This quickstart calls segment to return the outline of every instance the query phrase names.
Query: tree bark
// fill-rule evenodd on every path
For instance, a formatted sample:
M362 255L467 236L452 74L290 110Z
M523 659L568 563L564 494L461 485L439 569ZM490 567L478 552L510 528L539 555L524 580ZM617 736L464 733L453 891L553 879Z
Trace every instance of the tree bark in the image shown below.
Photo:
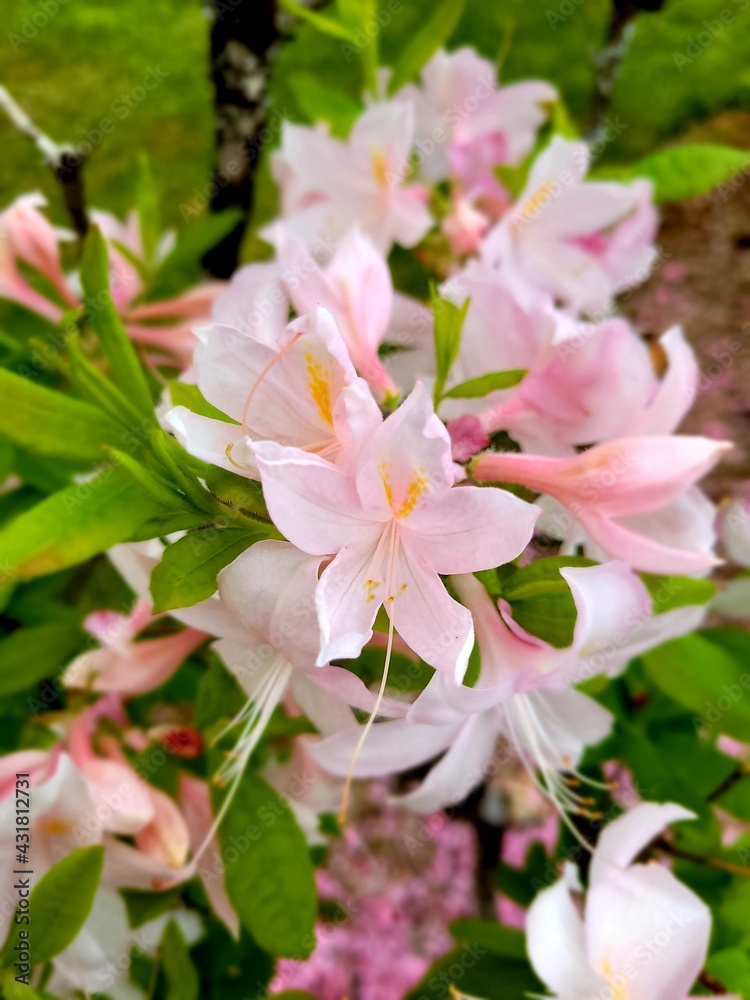
M276 0L210 0L210 9L213 19L210 38L211 74L215 92L216 136L216 153L210 209L215 212L234 207L242 209L243 218L225 238L205 255L203 265L215 277L228 278L237 267L241 245L253 206L254 174L261 145L259 135L266 118L266 92L270 58L279 35L276 24Z

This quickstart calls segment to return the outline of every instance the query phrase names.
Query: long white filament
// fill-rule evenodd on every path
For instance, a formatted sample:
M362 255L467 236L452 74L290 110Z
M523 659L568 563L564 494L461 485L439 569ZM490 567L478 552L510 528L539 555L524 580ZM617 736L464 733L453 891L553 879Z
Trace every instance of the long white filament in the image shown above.
M292 665L281 656L277 656L269 668L266 676L257 691L233 720L215 737L215 743L243 719L245 724L233 751L214 777L216 784L224 784L226 780L232 781L209 830L198 848L194 853L190 864L194 868L211 843L233 800L247 764L265 729L272 714L284 695L293 669Z
M338 817L340 825L345 824L355 767L363 746L380 709L386 688L393 646L395 606L396 596L393 589L393 577L397 540L397 526L394 518L389 527L388 532L384 532L374 554L371 566L373 566L378 556L384 538L389 537L389 552L385 584L386 590L386 599L391 605L386 653L383 673L377 697L371 713L363 729L349 764L345 780Z

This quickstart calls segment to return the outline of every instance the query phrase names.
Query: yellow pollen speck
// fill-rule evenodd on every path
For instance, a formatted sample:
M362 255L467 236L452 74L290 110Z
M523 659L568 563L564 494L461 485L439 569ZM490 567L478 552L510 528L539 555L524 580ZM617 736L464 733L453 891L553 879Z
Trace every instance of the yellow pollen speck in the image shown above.
M387 502L392 509L393 506L393 495L388 474L386 463L381 463L378 470L382 481Z
M307 379L306 383L311 396L322 418L329 426L333 426L330 386L331 371L327 369L309 353L305 353L305 358L307 373Z
M555 186L555 181L548 180L543 183L531 197L525 201L521 207L519 217L516 218L515 225L517 228L534 219L540 210L543 209Z
M374 147L371 152L371 158L374 178L376 182L381 189L386 190L390 187L388 179L386 158L382 149L378 147Z
M627 1000L627 986L623 976L614 976L611 964L605 957L601 964L601 971L608 984L612 990L612 1000Z
M409 486L404 500L396 515L399 519L405 517L412 513L420 500L428 488L428 481L424 473L420 471L412 481Z
M365 583L366 598L365 599L366 603L371 603L377 597L375 592L379 586L379 581L371 579L367 579Z
M40 825L43 832L48 835L56 835L65 834L69 832L71 828L69 823L66 820L50 818L48 819L42 819Z

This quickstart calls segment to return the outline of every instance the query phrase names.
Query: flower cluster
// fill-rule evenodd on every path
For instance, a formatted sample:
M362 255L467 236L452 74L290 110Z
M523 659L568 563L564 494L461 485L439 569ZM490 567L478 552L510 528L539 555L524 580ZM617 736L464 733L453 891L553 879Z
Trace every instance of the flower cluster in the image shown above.
M273 786L285 790L294 771L314 776L289 802L310 843L322 841L320 817L346 824L353 779L402 775L393 801L419 815L459 806L510 760L525 770L583 846L603 818L593 804L600 785L581 762L613 729L613 714L581 683L616 677L633 658L698 627L706 613L702 603L659 601L660 578L703 577L716 565L715 508L697 485L730 445L676 432L696 393L698 370L692 350L677 326L648 341L616 311L616 295L642 281L655 261L656 216L649 181L622 183L591 178L588 145L556 134L550 119L558 95L543 81L498 87L494 67L468 48L435 54L416 83L366 106L344 140L321 126L285 125L271 167L280 191L280 214L261 233L273 249L269 260L241 267L226 286L208 285L156 302L142 302L141 239L133 221L98 220L109 241L115 304L131 339L183 361L179 406L166 397L159 410L161 422L184 447L208 491L217 469L230 478L233 510L251 509L263 535L219 571L214 594L168 614L187 627L160 633L148 581L164 554L164 539L118 546L109 556L137 597L128 615L97 611L85 623L96 642L68 666L62 680L78 709L55 719L55 744L3 758L3 774L33 772L38 807L33 839L40 871L82 844L104 846L104 880L84 933L54 964L54 987L113 992L88 965L106 916L108 946L127 951L129 930L117 889L166 889L200 875L211 907L235 936L239 919L224 887L218 834L253 760ZM602 829L583 906L576 869L538 895L527 915L528 953L538 976L560 1000L606 996L683 1000L703 966L712 921L705 905L664 866L633 861L665 825L692 817L680 806L642 802ZM130 702L164 685L207 638L247 700L213 742L234 744L212 773L225 798L212 808L208 782L185 769L171 795L132 764L163 743L180 759L202 756L201 735L181 718L145 730L131 717ZM0 294L54 322L80 301L75 277L62 273L57 234L29 195L0 216ZM305 720L286 745L288 760L258 752L281 709L285 720ZM644 959L638 944L667 926L668 941ZM199 935L195 914L176 909L188 941ZM291 977L295 983L323 989L312 972ZM378 691L371 685L373 656L383 659ZM393 980L422 974L421 961ZM26 270L46 279L44 296Z

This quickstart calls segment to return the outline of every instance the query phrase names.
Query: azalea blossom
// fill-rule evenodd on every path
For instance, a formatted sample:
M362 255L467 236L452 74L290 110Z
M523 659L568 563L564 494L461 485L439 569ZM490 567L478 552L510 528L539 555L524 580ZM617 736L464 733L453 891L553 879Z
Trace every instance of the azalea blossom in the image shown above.
M470 574L451 578L453 588L472 615L481 659L480 673L473 687L460 686L444 675L436 674L411 707L397 706L397 719L373 726L357 760L353 774L360 777L380 776L416 767L445 752L419 787L399 800L422 813L460 802L484 779L492 762L499 737L503 737L533 775L538 771L542 787L562 812L585 812L586 801L562 778L562 772L574 772L585 748L601 741L609 732L613 720L609 712L571 686L600 673L616 674L636 655L687 630L694 623L690 618L670 615L653 616L651 600L642 582L626 565L614 562L587 568L564 568L560 572L571 590L577 613L572 645L558 649L529 634L514 621L509 604L500 600L499 609L478 579ZM356 735L347 729L310 748L316 759L335 774L345 773Z
M228 327L215 326L199 331L202 342L194 358L193 373L206 400L231 418L231 422L197 414L180 405L167 412L164 420L191 453L210 463L251 479L259 478L250 446L253 440L272 440L340 461L346 461L354 434L371 432L381 421L380 411L365 381L357 377L333 316L327 310L319 308L287 325L273 347Z
M572 458L556 458L506 452L483 453L471 463L472 474L480 481L519 483L555 499L610 558L622 559L637 569L658 573L701 573L717 563L714 553L713 506L692 486L721 459L731 445L706 438L682 436L655 436L622 439L590 449Z
M166 925L173 920L187 945L191 946L202 936L203 926L200 916L196 912L180 907L161 914L135 928L131 928L125 903L120 894L111 889L99 889L96 893L91 911L73 942L53 959L52 973L46 988L58 995L71 996L81 993L88 994L103 993L115 1000L143 1000L145 994L129 979L130 961L123 963L123 957L129 957L132 948L145 956L153 957L157 954Z
M545 454L571 455L575 447L644 434L667 434L675 430L691 405L697 374L695 357L680 328L671 328L657 341L669 366L661 379L655 373L648 349L627 322L617 317L598 323L575 327L561 323L555 341L542 347L529 365L529 373L516 388L506 391L501 402L478 415L478 423L486 437L504 429L527 450ZM626 398L621 407L612 407L611 399L623 392Z
M131 212L124 223L108 212L92 211L92 220L107 238L110 263L110 288L113 302L130 337L135 341L157 350L156 359L186 364L196 343L190 327L208 319L213 301L225 286L223 282L206 282L175 296L151 302L141 301L145 290L143 277L133 258L145 264L158 265L174 246L174 234L165 234L157 250L155 260L146 263L137 212ZM66 310L82 305L82 292L79 275L63 273L59 243L72 239L72 234L52 226L40 210L47 202L41 194L23 195L0 213L0 297L16 302L54 324L61 321ZM33 270L53 288L56 295L54 299L36 289L17 271L18 260Z
M165 683L187 657L206 638L205 633L192 629L183 629L165 637L135 641L138 634L155 621L150 601L138 600L129 616L110 611L97 611L86 617L84 625L91 635L100 642L101 647L81 653L66 669L62 677L62 683L69 688L84 688L99 692L114 692L126 697L132 697L154 689Z
M428 193L423 186L405 183L411 171L409 159L414 140L414 111L409 103L392 101L373 104L356 121L346 141L335 139L319 128L284 124L280 148L272 157L273 176L280 188L282 204L281 222L270 224L260 233L276 247L286 231L292 231L310 248L319 240L336 243L356 222L381 253L388 254L394 241L408 248L419 242L431 226L432 220L427 205Z
M70 288L63 272L60 259L59 240L71 236L54 228L40 209L46 205L46 199L39 193L32 193L18 198L0 213L0 297L17 303L53 323L59 322L66 308L77 305L79 301ZM60 300L54 301L34 288L21 274L16 266L19 261L44 277L52 285Z
M504 491L453 485L455 475L451 460L449 438L423 387L419 383L405 402L360 444L352 471L339 468L319 457L269 441L253 445L269 510L276 524L300 549L316 556L336 555L322 573L315 597L322 638L316 662L358 656L370 636L378 608L383 605L399 634L425 661L459 679L465 671L472 642L471 614L448 595L438 573L468 572L500 565L518 556L530 538L538 510Z
M546 290L577 312L594 310L606 306L615 294L645 279L654 257L653 242L656 226L656 214L652 203L650 182L639 180L625 186L614 182L585 181L590 155L587 144L555 137L533 164L525 187L517 202L488 235L481 248L481 258L491 266L507 271L510 278Z
M416 116L416 146L420 156L420 171L433 182L443 181L450 175L458 178L464 190L472 196L485 195L507 202L508 196L494 175L493 168L499 165L517 165L532 151L538 129L548 115L544 105L552 105L558 97L555 88L543 81L526 81L502 87L497 87L495 66L468 47L462 47L452 52L438 51L422 71L419 85L406 85L398 93L396 98L413 102Z
M398 395L397 390L378 356L378 350L391 323L394 294L389 268L382 256L367 237L354 228L342 240L325 268L319 267L312 257L308 266L304 266L307 250L297 238L291 236L279 247L279 257L287 266L284 270L285 288L294 307L300 315L322 307L332 313L355 368L368 382L379 399Z
M557 1000L577 1000L581 997L612 996L642 1000L685 1000L705 962L711 926L710 911L700 898L683 884L664 866L656 862L634 863L636 857L667 824L696 818L692 812L676 804L640 803L603 829L591 863L589 883L581 910L576 901L582 890L575 866L568 862L562 879L536 896L527 915L527 949L534 969Z

